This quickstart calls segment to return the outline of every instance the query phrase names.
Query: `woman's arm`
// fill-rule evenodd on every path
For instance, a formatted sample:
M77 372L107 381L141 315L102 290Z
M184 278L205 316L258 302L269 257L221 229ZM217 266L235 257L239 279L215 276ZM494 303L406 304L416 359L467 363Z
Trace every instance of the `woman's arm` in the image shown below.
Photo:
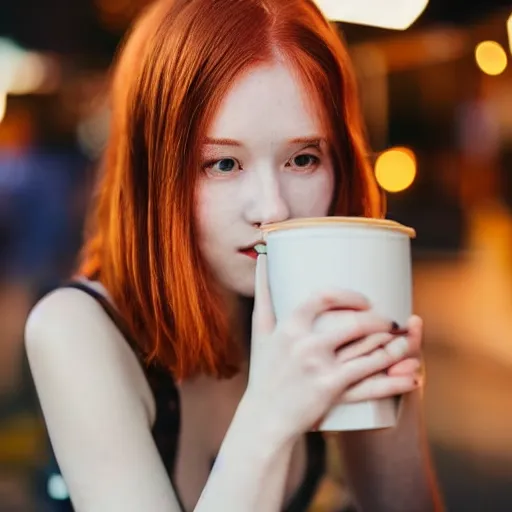
M355 501L361 511L367 512L440 512L444 509L432 466L423 420L421 392L417 390L404 395L397 427L372 431L343 432L338 435L338 441L347 470L347 476L353 490Z
M325 414L335 399L367 378L399 363L407 346L388 332L393 322L373 313L364 297L346 290L327 290L310 297L285 320L276 326L262 260L260 255L257 276L249 384L221 448L220 459L196 508L196 512L275 512L280 509L293 442ZM150 390L135 356L105 313L93 299L77 290L63 289L44 298L31 313L26 330L26 342L29 360L55 453L77 512L118 511L176 512L180 509L151 434L155 406ZM379 347L364 356L345 359L336 349L357 339L374 339L377 332L386 334L384 342L379 336ZM319 333L313 331L315 320L328 312L339 316L339 327L331 332ZM392 454L395 460L404 448L401 439L385 444L390 446L383 459ZM383 462L376 445L366 458L375 466ZM360 400L375 399L375 390L359 390ZM360 486L367 476L354 471L356 486ZM412 379L408 381L403 391L412 389ZM414 433L405 423L404 432Z
M76 512L141 512L179 512L180 508L151 434L151 426L154 409L150 392L138 362L116 329L93 299L77 290L67 289L57 291L43 299L30 314L26 329L26 344L31 368L54 449ZM273 512L280 510L292 447L289 441L281 441L273 426L262 423L259 404L243 398L222 446L218 461L195 511L200 512L260 511Z
M261 408L249 398L243 397L223 443L210 477L195 511L200 512L217 511L221 512L258 511L267 511L271 512L281 510L286 479L294 443L278 435L278 431L269 424L261 424Z

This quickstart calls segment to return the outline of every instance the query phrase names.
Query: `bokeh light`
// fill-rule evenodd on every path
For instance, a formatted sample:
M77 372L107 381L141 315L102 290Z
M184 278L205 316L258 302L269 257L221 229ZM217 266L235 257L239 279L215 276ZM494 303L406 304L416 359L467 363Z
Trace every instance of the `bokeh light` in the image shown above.
M328 18L334 21L338 21L398 30L405 30L422 14L430 0L387 0L385 3L380 0L359 0L355 1L329 0L315 0L316 3Z
M60 73L60 67L56 58L37 52L25 50L12 40L0 37L0 90L13 95L23 95L37 93L50 93L55 91L59 85Z
M402 147L396 147L385 151L379 155L375 165L375 173L378 182L383 189L389 192L398 192L407 189L413 182L416 176L416 158L413 151L408 148Z
M501 45L494 41L483 41L476 46L475 53L475 57L478 67L485 73L489 75L494 76L501 74L506 69L507 63L507 56L505 51Z

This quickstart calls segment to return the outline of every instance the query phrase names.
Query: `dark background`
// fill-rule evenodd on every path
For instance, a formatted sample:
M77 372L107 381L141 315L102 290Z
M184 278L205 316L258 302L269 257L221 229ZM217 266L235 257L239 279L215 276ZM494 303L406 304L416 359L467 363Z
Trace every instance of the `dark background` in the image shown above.
M36 49L53 51L69 55L79 55L100 58L111 55L114 51L122 31L108 30L102 27L98 19L96 4L89 0L21 0L14 1L2 0L0 20L0 34L11 37L23 45ZM425 11L411 30L437 23L468 24L496 9L510 7L512 2L505 0L431 0ZM359 32L377 34L377 29L360 30L357 26ZM128 3L135 5L142 2L133 1Z

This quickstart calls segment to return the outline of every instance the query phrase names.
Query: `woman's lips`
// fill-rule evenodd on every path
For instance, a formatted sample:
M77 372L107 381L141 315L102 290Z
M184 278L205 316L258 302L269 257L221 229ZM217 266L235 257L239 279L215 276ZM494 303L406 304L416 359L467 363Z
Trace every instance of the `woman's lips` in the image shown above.
M253 259L257 259L258 255L261 254L266 254L266 245L264 242L260 241L261 242L257 242L254 246L247 247L240 249L239 248L239 252Z
M253 248L249 248L247 249L243 249L238 252L240 252L245 255L253 259L257 259L258 255L258 252Z

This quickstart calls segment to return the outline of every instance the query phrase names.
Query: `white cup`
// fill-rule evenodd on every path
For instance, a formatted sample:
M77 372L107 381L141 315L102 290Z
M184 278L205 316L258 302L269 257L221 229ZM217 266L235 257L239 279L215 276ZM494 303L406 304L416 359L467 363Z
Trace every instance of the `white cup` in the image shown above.
M412 287L410 241L415 235L414 230L393 221L355 217L324 217L320 218L301 218L263 226L262 230L267 247L269 283L274 310L278 321L289 316L294 309L310 297L313 293L334 287L360 292L369 299L375 311L402 326L412 313ZM340 403L334 406L319 427L321 431L367 430L391 427L396 424L399 402L395 397L355 403ZM328 323L337 319L327 314L322 324L314 328L329 328Z

